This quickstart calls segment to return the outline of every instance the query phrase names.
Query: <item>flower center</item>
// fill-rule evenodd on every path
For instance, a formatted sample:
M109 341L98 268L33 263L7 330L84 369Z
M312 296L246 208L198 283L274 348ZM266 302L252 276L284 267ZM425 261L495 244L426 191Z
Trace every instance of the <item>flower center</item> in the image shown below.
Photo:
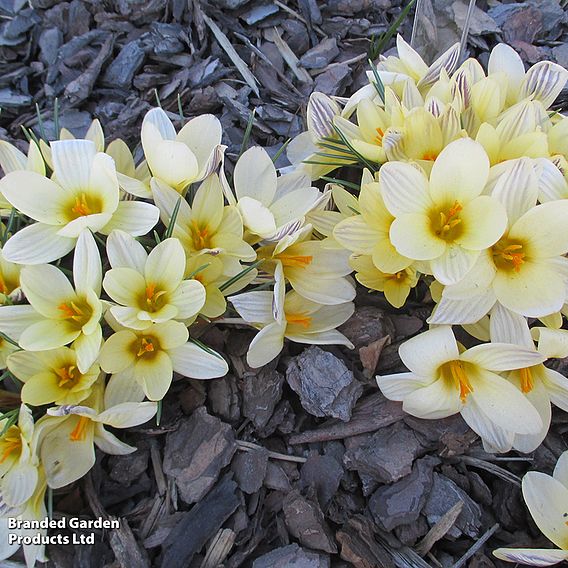
M436 236L447 241L452 241L458 237L463 227L461 226L462 220L458 217L463 208L460 202L456 200L453 205L448 208L441 211L436 211L431 215L432 227Z
M72 388L79 382L80 375L77 371L77 367L73 365L69 365L55 370L55 372L59 378L58 385L59 387L68 388Z
M313 256L304 255L300 255L278 254L275 258L281 261L284 267L291 267L304 268L310 265L313 260Z
M497 268L502 270L520 272L522 266L525 262L526 253L523 250L523 244L516 242L511 242L506 239L502 239L492 247L493 260Z
M88 216L101 211L101 204L100 199L89 196L82 192L80 195L76 196L70 205L70 218L73 220L83 216Z
M86 301L82 299L78 299L77 301L62 302L57 308L61 313L60 319L72 320L76 323L76 328L79 330L89 321L92 315L92 308L88 305Z
M149 358L154 356L159 348L159 343L155 337L147 336L143 336L136 344L136 356L139 358Z
M88 422L89 424L90 419L84 416L80 416L76 425L72 432L71 432L69 437L70 441L84 441L86 436L87 428Z
M0 464L2 464L11 454L15 452L19 453L22 447L20 433L18 426L11 426L8 430L5 435L0 441Z
M143 309L151 312L156 311L162 307L165 299L163 297L166 293L166 291L160 290L156 290L156 285L153 283L148 283L145 290L144 304Z
M200 227L194 219L191 223L191 232L192 236L193 244L196 250L200 250L206 248L211 248L210 243L210 237L209 230L208 226Z
M375 144L382 146L383 142L384 132L382 129L377 127L376 130L377 134L374 139Z
M295 324L300 326L306 329L311 325L312 318L303 314L286 314L286 321L290 324Z
M421 158L422 160L431 161L435 161L437 158L439 153L436 151L432 150L428 150L423 153Z
M441 366L440 370L442 378L447 382L454 385L459 389L459 395L462 403L465 403L468 395L473 392L473 388L468 378L463 362L458 360L454 360L445 363Z
M521 368L520 371L520 381L521 391L525 394L531 391L534 387L534 383L531 370L530 368Z

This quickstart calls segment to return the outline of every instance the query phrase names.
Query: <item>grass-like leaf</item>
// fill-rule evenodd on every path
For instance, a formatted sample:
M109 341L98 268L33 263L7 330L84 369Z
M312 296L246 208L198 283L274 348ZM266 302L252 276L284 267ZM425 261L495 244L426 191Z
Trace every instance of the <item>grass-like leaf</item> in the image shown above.
M246 275L258 266L264 261L262 260L257 260L250 265L245 268L239 273L228 280L220 286L219 285L219 290L222 292L227 289Z
M167 228L163 236L163 240L171 237L173 233L174 228L181 204L183 198L180 196L177 201L172 212L172 216L171 217Z

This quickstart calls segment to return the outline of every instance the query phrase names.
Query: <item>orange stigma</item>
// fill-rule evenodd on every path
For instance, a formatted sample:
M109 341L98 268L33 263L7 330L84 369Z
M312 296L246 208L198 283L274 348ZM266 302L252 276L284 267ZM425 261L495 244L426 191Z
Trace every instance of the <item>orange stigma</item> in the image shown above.
M521 368L520 371L520 377L521 391L525 394L529 392L534 388L534 384L532 374L530 368Z
M295 324L305 328L309 328L312 318L308 316L301 314L286 314L286 321L290 324Z
M73 430L70 434L69 439L72 441L84 441L86 436L86 432L87 426L90 420L90 419L84 416L80 416L77 424Z
M279 254L275 258L281 261L284 267L291 267L304 268L310 265L313 260L313 256L303 255L296 255Z
M76 368L74 365L70 365L67 367L63 367L55 370L55 373L61 378L58 382L58 387L64 387L69 388L74 386L76 382L77 378L75 375Z
M448 363L451 376L456 386L459 386L460 396L460 400L465 403L467 396L474 391L473 390L466 373L462 361L455 360Z
M142 357L144 355L148 353L151 353L155 351L155 347L153 342L151 338L149 339L142 337L137 355L138 357Z
M70 210L78 216L89 216L92 212L88 204L87 199L85 193L82 193L80 196L75 198L75 205Z
M375 136L374 141L377 145L382 146L384 134L384 131L380 128L376 128L377 135Z

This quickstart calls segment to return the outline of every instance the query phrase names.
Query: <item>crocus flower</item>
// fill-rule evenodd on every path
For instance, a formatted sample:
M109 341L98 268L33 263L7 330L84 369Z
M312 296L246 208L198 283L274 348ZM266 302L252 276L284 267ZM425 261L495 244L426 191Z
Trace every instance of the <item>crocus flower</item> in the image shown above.
M119 200L119 189L114 162L110 156L97 152L93 142L85 140L54 141L51 145L54 171L54 178L50 179L32 171L13 171L0 180L0 190L11 205L37 222L20 230L8 240L4 248L4 257L9 261L24 264L42 264L61 258L74 248L80 233L85 229L106 234L118 227L134 235L144 235L157 223L159 212L154 205L141 202Z
M442 418L460 413L469 426L484 440L497 448L500 444L499 438L502 428L520 434L537 434L542 427L542 421L538 412L520 391L507 380L499 376L500 372L532 366L543 362L546 357L532 350L504 343L494 343L479 345L461 352L450 327L442 326L422 333L401 345L399 355L410 372L377 377L377 382L384 395L389 399L402 401L404 411L420 418Z
M522 479L522 494L528 509L534 521L543 534L559 548L557 549L501 548L493 551L493 555L502 560L510 562L535 566L549 566L568 559L568 526L566 522L566 514L568 510L568 452L564 452L560 457L557 463L552 476L539 472L528 472Z

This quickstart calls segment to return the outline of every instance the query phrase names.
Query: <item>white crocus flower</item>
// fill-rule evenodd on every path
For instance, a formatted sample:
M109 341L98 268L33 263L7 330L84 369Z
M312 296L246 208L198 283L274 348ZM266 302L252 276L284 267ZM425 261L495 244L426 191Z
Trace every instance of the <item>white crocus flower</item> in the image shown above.
M518 346L501 343L480 344L461 353L450 326L441 326L420 334L401 345L398 353L409 372L377 377L377 382L384 395L389 399L403 401L403 409L413 416L430 419L442 418L459 413L474 431L491 446L499 447L502 443L500 438L504 429L520 434L536 434L542 429L542 421L538 412L520 391L507 380L499 376L500 372L532 366L543 362L547 358L535 352Z
M0 330L9 335L13 330L18 331L17 337L21 348L32 351L43 351L58 348L72 343L77 355L77 365L81 373L87 372L97 358L102 340L102 330L99 322L103 312L103 304L100 299L102 272L100 256L92 234L87 229L79 235L73 263L73 273L74 287L59 269L49 264L23 267L20 278L22 289L35 314L26 306L3 306L0 312ZM22 318L19 325L15 329L12 320Z
M146 234L158 222L159 212L154 205L140 202L119 200L119 189L114 162L110 156L97 152L93 142L85 140L54 141L51 145L54 174L52 180L32 171L13 171L0 181L0 190L11 205L37 222L19 231L9 239L4 248L4 256L7 260L23 264L42 264L61 258L73 249L81 232L85 229L106 234L118 227L135 236Z
M489 76L496 74L503 74L505 78L504 82L507 89L507 103L510 105L525 99L540 101L546 109L551 105L562 90L568 80L568 71L558 64L548 61L541 61L534 65L525 73L524 65L521 58L513 48L500 42L492 51L489 58L488 69Z
M22 404L19 412L17 424L12 425L5 429L7 420L0 420L0 431L5 430L0 439L0 494L4 503L11 507L17 507L26 502L32 495L36 487L38 479L38 462L33 445L34 421L31 412L27 406Z
M110 307L110 311L121 325L134 329L146 329L154 323L160 323L171 319L186 320L196 315L204 305L206 294L204 286L196 280L183 280L186 267L186 255L178 238L169 238L161 242L148 254L142 245L129 235L121 231L113 231L107 241L107 250L109 259L113 268L106 273L103 284L106 291L112 299L122 305Z
M565 221L568 214L568 200L559 200L536 205L539 188L534 168L529 159L512 161L506 171L499 177L491 195L503 204L507 212L508 225L503 236L489 249L483 252L464 281L444 288L441 299L428 323L435 324L452 324L475 323L498 302L508 309L527 317L542 317L560 311L565 301L568 276L568 262L563 255L568 251L568 226Z
M505 561L534 566L549 566L563 561L568 560L568 524L566 520L568 511L568 452L564 452L560 457L557 463L552 476L539 472L528 472L522 479L522 491L524 500L534 521L542 533L560 549L500 548L492 552L494 556Z
M282 351L285 338L298 343L331 345L336 344L353 348L351 342L341 333L335 329L345 322L353 314L354 306L352 302L335 305L323 305L310 301L293 291L286 294L282 266L277 264L275 274L276 282L274 292L264 291L248 292L228 298L243 319L260 330L251 343L247 355L247 363L252 367L257 368L270 362Z
M215 170L221 162L224 148L220 145L222 133L221 124L217 118L209 114L202 115L189 120L177 134L173 125L165 112L160 108L154 108L145 115L142 125L141 134L141 140L147 163L153 177L162 181L180 193L190 184L204 179Z
M94 387L92 395L79 406L75 405L48 408L47 414L36 423L36 432L38 452L45 471L49 487L56 489L69 484L84 476L95 463L95 443L103 452L115 455L122 455L134 452L136 448L123 443L110 432L106 430L105 426L116 428L128 428L139 425L151 419L157 411L156 402L127 402L104 408L103 401L104 384L100 382Z
M245 228L252 234L262 238L270 238L277 235L289 226L302 220L305 215L316 206L322 195L318 189L307 185L307 177L299 173L288 174L277 178L276 170L270 156L263 148L253 147L246 151L238 160L234 172L234 182L236 199L230 191L225 191L230 205L236 205L242 217Z

